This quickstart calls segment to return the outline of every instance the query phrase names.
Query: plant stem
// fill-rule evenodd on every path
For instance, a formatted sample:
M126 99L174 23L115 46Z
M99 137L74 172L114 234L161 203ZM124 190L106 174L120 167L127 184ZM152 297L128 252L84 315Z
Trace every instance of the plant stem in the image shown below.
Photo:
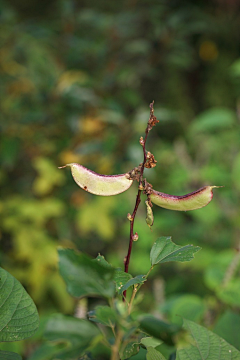
M130 315L132 307L133 301L135 297L138 290L138 285L135 285L133 290L131 298L129 304L128 310L128 314Z
M119 360L119 351L123 335L122 331L119 328L116 336L114 346L113 344L112 349L111 360Z
M130 259L132 249L133 239L134 233L133 232L134 222L137 210L138 210L139 205L141 201L141 190L138 190L138 192L137 196L134 210L131 216L132 218L132 220L130 222L130 233L129 246L127 255L125 259L125 272L128 273L128 271Z
M130 301L128 305L128 314L132 313L131 312L132 307L133 303L133 301L137 293L143 284L138 284L134 286L134 287ZM146 275L146 280L147 278L152 270L153 270L153 266L152 266Z
M132 250L132 246L134 238L133 239L134 233L133 229L134 227L134 222L137 211L141 201L141 197L143 178L144 168L147 161L146 144L147 139L149 132L152 128L152 127L156 125L157 121L155 116L154 115L154 111L153 106L154 102L153 101L150 105L150 115L147 127L145 131L145 137L141 144L143 148L143 152L144 156L143 162L141 165L139 180L139 187L135 205L133 212L131 216L130 227L130 235L128 251L127 255L125 258L124 262L125 268L125 272L128 273L130 259ZM124 291L123 295L123 299L127 298L126 297L126 291Z

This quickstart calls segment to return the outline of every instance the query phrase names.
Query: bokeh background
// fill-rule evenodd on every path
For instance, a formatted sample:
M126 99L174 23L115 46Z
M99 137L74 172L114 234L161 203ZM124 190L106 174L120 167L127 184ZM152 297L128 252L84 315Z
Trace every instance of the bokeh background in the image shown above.
M239 270L240 218L239 202L240 196L240 6L239 0L185 1L131 0L127 1L19 0L6 0L0 2L0 164L0 183L1 187L0 208L0 265L21 281L36 303L42 319L55 311L73 315L77 303L67 294L65 285L58 273L56 249L60 246L78 249L94 257L100 252L115 266L123 267L123 259L127 252L129 232L127 213L133 210L137 189L136 183L125 193L112 197L99 197L86 193L75 185L68 168L59 171L58 167L75 161L101 174L116 174L128 172L142 161L142 150L138 139L143 135L149 115L149 103L155 99L155 114L160 121L149 135L147 149L152 152L158 162L156 167L145 172L147 178L156 190L179 195L195 190L204 185L224 185L224 189L215 189L213 201L206 208L186 213L169 211L154 206L155 223L151 232L145 223L146 210L143 200L134 225L140 239L134 245L129 271L134 275L146 273L150 267L149 252L154 241L158 236L171 235L175 243L182 245L189 243L203 247L190 264L166 264L156 271L145 287L141 305L143 309L157 313L169 320L176 321L175 313L191 309L190 319L214 328L221 334L234 317L239 322L240 294ZM34 339L13 345L26 356L32 352ZM235 330L235 344L239 348L240 343Z

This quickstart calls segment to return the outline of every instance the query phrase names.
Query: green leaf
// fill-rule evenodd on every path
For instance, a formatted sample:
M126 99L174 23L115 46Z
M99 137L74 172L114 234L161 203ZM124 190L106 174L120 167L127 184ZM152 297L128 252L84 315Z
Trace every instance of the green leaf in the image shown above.
M120 294L122 294L122 288L131 278L132 280L132 275L123 271L120 269L116 269L115 275L114 276L114 280L116 284L116 291Z
M235 306L239 306L240 304L240 279L233 279L225 286L227 287L220 287L217 289L216 290L215 288L217 297L223 302L230 305Z
M206 307L204 302L202 298L195 295L189 294L178 296L165 302L164 306L162 308L163 313L165 308L168 315L168 319L172 322L181 325L183 320L181 319L186 317L190 320L195 321L200 321L203 316L205 311L206 311Z
M238 60L235 60L233 64L230 67L230 74L235 77L239 77L240 75L240 59L236 59Z
M141 339L141 344L145 346L146 347L152 347L154 348L162 344L162 341L158 339L151 337L146 337Z
M209 132L219 130L223 130L232 126L236 123L236 113L232 110L227 108L219 107L218 108L214 108L207 110L202 113L197 117L195 119L192 123L190 130L192 133L201 132Z
M148 347L147 349L147 353L146 358L148 360L166 360L166 358L158 351L152 347Z
M240 316L238 313L228 310L218 319L217 323L214 328L215 333L223 338L238 349L239 351L240 349L240 343L239 339L240 329Z
M156 240L156 241L153 245L153 246L150 253L150 259L152 266L157 265L155 264L173 261L177 261L182 262L193 260L194 256L193 254L200 250L201 248L197 246L189 245L181 246L177 245L172 242L171 237L161 237Z
M184 328L190 332L194 340L194 344L186 349L182 349L177 351L177 356L176 360L225 360L240 360L240 352L235 348L220 337L203 327L191 321L184 319Z
M112 265L108 263L103 255L99 254L98 255L95 260L94 258L93 260L91 261L96 262L102 266L108 268L112 268Z
M94 322L100 323L106 326L110 326L115 325L118 321L118 317L114 310L108 306L97 306L94 311L89 312L88 315L90 320Z
M135 277L126 282L125 285L120 288L122 289L118 292L121 294L131 286L132 286L136 284L143 284L147 279L146 280L146 275L139 275Z
M48 342L43 344L39 347L37 349L27 360L52 360L53 356L60 353L62 349L64 349L66 348L66 344L62 343L53 344Z
M110 267L103 266L95 260L94 261L85 255L86 254L78 253L71 249L59 249L59 263L60 273L67 285L67 290L71 295L75 297L88 296L100 296L109 298L114 296L115 291L115 285L113 281L114 275L115 270Z
M208 268L205 272L205 282L208 287L215 291L217 297L223 302L229 305L234 306L240 306L240 280L238 277L234 277L228 281L226 285L223 286L224 277L227 270L226 264L221 264L219 260L220 256L219 254L219 258L215 261L217 261L217 263Z
M176 334L179 330L180 328L178 325L172 324L167 323L161 320L149 315L141 317L137 320L139 320L141 330L154 337L157 339L161 339L162 340L168 344L172 345L173 343L172 336Z
M18 280L17 280L4 269L0 268L0 341L17 341L25 339L33 335L39 327L39 319L36 307L33 301Z
M133 342L129 342L124 349L121 357L121 360L125 360L130 358L131 357L135 355L139 352L139 343Z
M84 319L79 319L62 315L63 314L57 314L51 318L47 324L45 331L45 336L48 340L65 342L66 345L64 349L60 351L57 355L57 359L65 359L73 357L74 358L82 355L91 344L98 336L102 336L99 329L95 325L89 321Z
M11 352L5 351L1 351L0 349L0 360L22 360L22 358L19 354Z

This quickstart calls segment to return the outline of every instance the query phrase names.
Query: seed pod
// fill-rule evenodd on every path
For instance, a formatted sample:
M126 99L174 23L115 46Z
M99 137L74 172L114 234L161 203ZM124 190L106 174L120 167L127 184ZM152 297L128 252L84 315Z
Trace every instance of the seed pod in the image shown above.
M154 220L152 208L149 204L148 200L146 200L145 203L147 207L147 211L146 222L150 229L154 222Z
M72 163L58 168L65 168L66 166L70 166L73 177L75 181L80 187L86 191L96 195L109 196L119 194L127 190L132 184L133 180L129 179L129 174L109 175L101 175L92 171L88 169L83 166L76 163Z
M152 190L152 193L150 194L150 198L153 203L161 207L171 210L182 211L186 211L193 210L201 208L205 206L212 200L213 194L212 188L217 188L223 186L205 186L195 191L185 195L181 196L176 196L163 193Z

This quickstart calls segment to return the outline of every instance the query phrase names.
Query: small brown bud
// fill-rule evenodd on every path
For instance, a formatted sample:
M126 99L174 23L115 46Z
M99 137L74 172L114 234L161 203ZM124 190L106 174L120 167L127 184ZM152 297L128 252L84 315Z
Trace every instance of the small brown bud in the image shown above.
M128 213L127 218L129 221L133 221L133 219L130 213Z
M133 236L132 240L133 238L133 241L137 241L138 239L138 233L136 232Z
M144 141L143 137L140 137L139 143L140 141L141 146L144 146Z

